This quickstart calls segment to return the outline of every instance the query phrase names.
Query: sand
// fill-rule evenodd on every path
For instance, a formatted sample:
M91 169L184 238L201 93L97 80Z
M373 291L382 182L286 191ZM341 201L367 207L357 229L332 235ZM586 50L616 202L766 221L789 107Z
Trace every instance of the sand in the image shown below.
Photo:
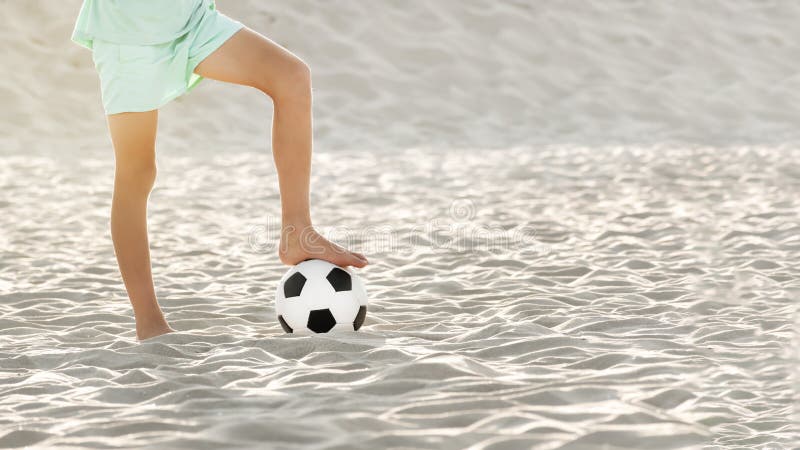
M0 81L4 115L0 126L0 448L203 448L790 449L798 442L797 424L800 230L796 83L797 29L782 28L798 16L796 4L658 2L546 3L468 1L406 2L218 2L219 7L303 55L315 71L317 134L312 197L315 221L331 236L368 254L373 264L360 272L372 300L361 331L322 336L286 336L274 318L273 291L284 270L274 254L279 201L267 144L270 112L266 99L250 89L209 82L161 111L158 180L149 211L155 281L167 317L179 332L141 343L135 341L132 315L116 268L108 227L113 161L89 53L66 41L80 2L5 2L0 36L11 72Z

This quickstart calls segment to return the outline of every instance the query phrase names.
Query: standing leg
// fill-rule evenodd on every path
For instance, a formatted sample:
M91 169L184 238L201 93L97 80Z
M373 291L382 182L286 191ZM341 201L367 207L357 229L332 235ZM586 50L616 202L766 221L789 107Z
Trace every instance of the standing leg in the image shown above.
M111 216L111 232L119 268L135 314L137 337L141 340L173 331L166 322L155 296L151 270L146 218L147 202L156 177L155 145L158 115L157 109L149 112L111 114L107 118L115 153L116 164Z
M367 264L366 258L361 254L348 251L319 235L312 226L309 208L309 190L312 144L312 101L310 72L306 64L290 52L263 36L246 27L234 35L196 67L195 72L207 78L254 87L271 97L274 103L273 136L272 148L279 179L282 209L282 230L279 256L284 263L291 265L312 258L327 260L337 265L362 267Z

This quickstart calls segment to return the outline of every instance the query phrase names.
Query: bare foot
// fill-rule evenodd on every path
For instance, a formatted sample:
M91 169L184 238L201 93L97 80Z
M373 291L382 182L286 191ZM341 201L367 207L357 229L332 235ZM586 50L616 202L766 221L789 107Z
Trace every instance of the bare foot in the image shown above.
M327 261L338 266L352 266L360 268L366 266L368 262L365 256L359 253L349 251L338 245L329 241L311 227L297 227L289 225L284 227L281 237L279 256L283 263L289 265L295 265L307 259L319 259Z
M140 325L137 321L136 331L138 340L142 341L165 334L170 333L175 331L166 322L165 320L160 323L151 323L144 325Z

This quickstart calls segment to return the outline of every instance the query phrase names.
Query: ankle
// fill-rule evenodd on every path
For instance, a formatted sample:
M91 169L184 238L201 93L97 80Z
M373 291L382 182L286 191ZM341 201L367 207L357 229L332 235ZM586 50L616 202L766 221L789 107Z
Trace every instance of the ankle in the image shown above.
M143 329L160 328L158 327L169 326L163 314L160 310L145 313L135 314L135 320L137 329L141 328Z
M140 328L137 324L136 330L137 338L139 340L143 340L158 336L169 333L174 332L174 330L165 322L163 324L156 326Z
M309 214L290 214L284 213L282 216L282 229L293 228L299 230L312 227L312 222Z
M307 244L315 242L320 235L310 223L285 223L282 227L280 237L281 243L291 246Z

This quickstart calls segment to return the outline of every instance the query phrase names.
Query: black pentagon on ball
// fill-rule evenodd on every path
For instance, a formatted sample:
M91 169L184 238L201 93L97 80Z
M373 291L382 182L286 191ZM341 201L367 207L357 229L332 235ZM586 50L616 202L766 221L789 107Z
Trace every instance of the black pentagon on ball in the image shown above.
M287 333L293 333L293 329L289 326L282 316L283 315L278 315L278 319L283 330Z
M352 290L352 281L351 277L349 273L339 267L332 269L326 277L329 282L336 292L344 291L348 291Z
M329 309L323 309L319 310L311 310L309 316L307 326L310 330L316 333L325 333L331 330L336 325L336 321L333 315Z
M367 308L366 306L360 306L357 314L353 323L354 330L358 330L362 325L364 321L366 316Z
M283 288L285 297L288 298L300 296L303 288L307 280L301 273L297 272L288 278L285 282Z

